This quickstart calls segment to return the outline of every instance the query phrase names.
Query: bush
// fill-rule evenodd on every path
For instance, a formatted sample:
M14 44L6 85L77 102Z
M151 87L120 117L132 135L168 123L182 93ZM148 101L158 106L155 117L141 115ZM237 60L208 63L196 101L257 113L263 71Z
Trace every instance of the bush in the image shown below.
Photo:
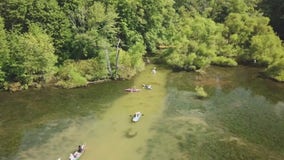
M5 80L5 74L2 70L1 72L1 66L0 69L0 88L2 88L4 84Z
M101 79L105 79L109 77L108 72L106 67L107 66L103 64L105 63L100 63L97 57L92 59L84 60L77 61L79 62L73 62L76 63L76 68L80 74L84 77L89 81L93 81Z
M232 66L230 67L236 66L239 64L234 60L233 59L221 56L218 57L214 57L211 61L211 64L223 66Z
M129 79L133 77L137 72L133 66L132 67L131 61L132 61L131 57L128 52L126 52L122 50L120 53L119 62L118 68L119 66L118 72L119 78L124 79Z
M74 62L67 61L69 62L64 63L64 65L60 68L58 73L57 76L58 80L55 85L64 88L72 88L76 87L85 86L87 85L87 79L81 75L76 67L75 68Z
M266 69L265 74L269 77L278 81L283 82L284 82L284 58L271 65Z

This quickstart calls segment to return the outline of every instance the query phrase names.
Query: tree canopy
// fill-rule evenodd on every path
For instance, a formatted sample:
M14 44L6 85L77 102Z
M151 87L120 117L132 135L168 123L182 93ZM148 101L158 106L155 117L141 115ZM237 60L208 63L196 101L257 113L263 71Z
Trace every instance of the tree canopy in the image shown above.
M143 56L159 56L159 61L179 70L196 70L205 68L211 65L234 66L243 63L249 64L254 62L258 65L266 67L267 76L283 82L283 63L284 51L282 42L274 30L281 34L281 26L284 14L282 13L283 3L278 0L269 1L265 0L107 0L19 0L1 0L0 6L0 88L7 88L11 84L16 82L25 88L35 84L43 84L52 79L59 86L68 87L85 85L90 81L111 78L130 78L140 71L144 69ZM275 28L270 27L271 23Z

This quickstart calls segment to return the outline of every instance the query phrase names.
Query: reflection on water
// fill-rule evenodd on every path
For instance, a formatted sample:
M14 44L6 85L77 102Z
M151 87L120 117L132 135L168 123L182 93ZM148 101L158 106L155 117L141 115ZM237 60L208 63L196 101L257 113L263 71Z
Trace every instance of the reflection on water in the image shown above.
M81 143L87 144L87 150L80 160L128 160L132 159L143 160L216 160L238 160L243 159L268 160L266 159L280 160L284 159L284 128L284 84L274 82L258 77L259 68L238 67L229 69L214 67L207 70L207 74L203 75L187 72L171 73L167 70L158 67L156 76L151 73L152 65L145 70L131 81L120 81L104 83L82 88L68 90L48 89L21 92L13 94L0 93L0 160L47 160L60 158L68 160L68 155ZM123 89L131 87L141 88L144 83L152 84L154 90L145 90L135 93L126 93ZM205 99L197 99L194 91L195 85L202 86L209 93L209 97ZM131 114L140 110L144 115L138 123L131 123Z

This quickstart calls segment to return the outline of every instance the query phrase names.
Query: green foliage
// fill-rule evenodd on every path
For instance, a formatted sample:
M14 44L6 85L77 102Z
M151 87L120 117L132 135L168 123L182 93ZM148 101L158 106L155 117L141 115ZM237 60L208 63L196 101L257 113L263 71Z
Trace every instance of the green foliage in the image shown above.
M182 54L179 54L175 52L175 53L170 54L168 58L166 60L168 61L166 61L168 64L174 68L178 69L182 69L185 65L183 64L185 64L184 59L186 59L186 55Z
M75 62L73 62L77 69L80 74L81 75L89 81L93 81L103 79L108 78L108 73L106 67L107 66L103 64L105 63L100 63L100 60L97 58L92 58L94 59L82 60Z
M27 5L27 13L25 17L27 19L27 23L29 24L31 23L35 23L45 30L48 35L54 39L52 39L55 49L55 53L59 55L60 60L65 58L66 55L64 55L67 50L66 48L65 48L69 41L71 37L70 23L68 20L68 18L59 6L57 2L57 0L48 0L50 1L42 0L34 0L31 5Z
M129 79L135 75L136 73L137 72L133 69L132 68L132 62L131 62L132 60L130 55L125 51L121 50L119 55L120 59L119 57L119 62L118 69L119 67L117 74L118 74L120 78L125 79Z
M105 63L101 63L101 60L98 58L94 58L92 59L75 61L73 60L69 60L64 62L63 66L60 67L58 72L57 75L57 80L56 85L65 88L71 88L83 86L87 85L88 81L93 81L110 78L109 77L108 72Z
M0 66L1 66L8 60L9 52L8 44L6 36L6 32L4 28L4 23L2 18L0 16Z
M0 16L0 87L4 85L3 84L5 81L5 71L4 73L3 69L8 61L9 56L9 52L8 43L6 37L6 32L5 32L3 19Z
M5 29L9 30L8 31L12 30L17 31L21 31L26 32L27 30L27 26L28 22L26 21L26 17L25 17L28 11L28 6L30 6L32 4L33 0L1 0L0 3L0 15L4 18L5 24Z
M254 12L254 8L259 2L259 0L175 0L175 3L176 2L174 6L178 11L179 13L184 14L186 14L184 12L188 13L191 15L200 15L204 17L212 19L217 22L223 23L226 17L231 13L239 13Z
M218 25L213 21L209 19L198 16L193 18L184 18L184 20L181 24L178 35L174 41L174 46L172 51L166 59L167 63L174 67L187 69L190 68L196 69L203 68L211 64L211 59L216 56L216 53L220 50L217 45L219 43L223 40L222 35L222 25Z
M196 94L198 98L206 98L208 95L205 91L203 87L200 86L196 86L195 88Z
M146 22L143 26L144 30L142 34L145 41L146 47L148 52L154 53L156 52L157 44L165 43L166 39L166 38L162 37L167 34L167 29L176 22L176 15L175 11L173 7L174 1L172 0L166 0L168 1L160 0L143 0L142 3L144 14L144 18Z
M137 42L136 44L129 48L128 53L129 55L130 53L131 59L131 65L134 69L135 71L139 71L138 72L143 70L145 66L145 64L143 60L143 57L142 56L146 53L145 48L145 47L141 42Z
M268 66L268 67L265 72L268 76L278 81L284 82L284 58L282 58L278 60L274 63Z
M145 14L145 10L142 6L141 1L125 0L118 0L116 10L117 8L118 18L118 22L117 24L120 31L120 38L123 39L123 43L124 43L122 47L124 50L128 50L132 45L139 41L143 42L143 35L145 31L145 29L146 19L144 18Z
M221 56L217 56L219 57L215 57L210 61L212 61L211 63L216 65L225 66L229 66L234 67L232 66L237 66L238 64L234 59L228 58Z
M117 30L115 24L116 24L115 20L117 17L115 10L111 4L107 8L104 3L99 2L95 2L89 6L87 6L88 2L84 1L78 3L75 10L70 8L66 11L70 14L70 20L72 24L72 28L75 33L73 41L71 43L71 47L72 49L70 58L77 60L95 58L99 56L99 54L104 52L107 50L113 50L111 44L114 45L117 40L115 36L117 34ZM71 6L66 5L66 7L71 7Z
M75 63L71 61L67 61L63 64L64 65L60 67L58 72L57 75L58 80L55 85L64 88L72 88L76 87L85 86L87 85L87 79L81 75L76 67L76 63Z
M34 82L43 81L50 79L49 78L54 72L56 68L54 66L57 61L57 57L54 54L54 48L51 41L50 37L42 31L39 27L35 25L31 25L29 33L21 35L13 34L10 38L11 55L9 63L7 68L8 72L9 79L12 81L18 81L24 84L30 84Z
M239 13L254 12L254 8L256 3L257 5L257 1L237 0L213 0L215 1L214 4L211 16L212 16L213 19L218 22L223 22L230 13Z
M99 47L95 38L96 37L98 37L98 35L97 31L94 30L89 32L75 35L73 42L72 41L73 50L71 56L69 57L76 60L92 58L98 56L98 51Z
M273 28L279 37L283 40L284 38L284 27L283 29L284 21L284 11L283 13L284 5L284 1L280 0L262 0L260 4L258 6L263 12L265 16L269 17L271 21L270 23L273 27Z
M253 37L252 37L250 49L252 55L252 59L256 59L259 64L263 64L266 65L271 64L275 62L281 58L284 57L284 49L281 43L282 43L280 39L274 34L267 34L263 35L257 35Z
M1 0L0 5L0 13L3 18L0 22L0 86L5 82L19 82L23 85L29 85L35 82L44 82L51 78L56 69L55 65L61 65L66 60L74 59L80 67L75 71L88 80L104 79L116 73L116 58L118 58L119 75L124 78L129 78L144 69L143 55L148 54L158 56L160 62L166 63L175 69L184 70L196 70L204 68L212 64L226 66L236 66L238 62L249 62L256 60L259 65L274 67L284 55L282 43L269 25L269 19L263 16L261 11L256 8L261 0L133 0L113 0L109 1L103 0L96 1L90 0L48 0ZM279 10L283 7L279 0L270 1L264 0L259 6L269 15L282 15ZM275 20L280 18L271 17L272 23L282 27L280 23L276 24ZM118 57L115 56L117 48L122 51ZM272 8L278 9L274 14ZM10 43L7 44L6 35ZM266 9L263 4L268 4ZM121 40L117 47L118 39Z
M100 2L94 2L94 4L90 7L88 12L87 14L87 18L88 28L98 30L99 34L104 37L109 39L111 42L115 42L116 40L115 36L117 32L115 19L117 18L117 14L115 11L115 10L114 6L110 5L106 6L104 4Z
M175 3L174 7L180 11L178 12L188 12L193 15L201 15L205 17L208 17L211 13L215 4L212 4L215 2L212 0L175 0L176 3Z
M257 35L269 34L273 34L272 28L268 26L269 20L268 18L263 17L256 14L250 15L243 13L242 14L236 13L232 13L227 16L225 23L224 21L226 29L224 32L229 43L232 47L231 48L236 55L240 61L251 61L252 59L252 52L249 51L249 47L251 46L252 37L256 36Z

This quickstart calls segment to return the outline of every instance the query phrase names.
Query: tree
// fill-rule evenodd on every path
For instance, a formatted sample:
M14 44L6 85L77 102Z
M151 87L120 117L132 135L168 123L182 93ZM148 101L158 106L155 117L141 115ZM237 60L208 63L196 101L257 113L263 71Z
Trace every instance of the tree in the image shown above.
M100 35L110 40L110 42L116 42L116 36L117 32L116 23L117 14L115 11L115 10L114 6L110 5L107 6L102 3L98 2L94 2L94 3L89 9L87 13L87 19L88 27L90 30L94 30L95 28L99 33Z
M274 34L267 34L263 35L257 35L253 37L252 37L250 49L251 55L251 59L257 60L256 61L260 64L262 64L266 66L275 62L284 57L284 49L281 43L281 40Z
M278 81L284 82L284 58L282 57L283 58L279 59L270 65L268 67L265 71L266 75L267 75L272 78Z
M25 15L27 14L28 10L28 6L30 6L34 0L1 0L0 3L0 15L4 18L5 24L5 29L9 31L12 30L22 32L26 32L27 30L27 23Z
M0 17L0 87L2 86L5 81L6 77L5 79L5 74L4 70L3 70L8 61L9 55L9 50L6 37L6 33L4 27L4 23L3 18Z
M193 70L205 67L210 65L212 58L216 56L219 49L217 45L222 38L222 26L217 24L213 21L209 19L197 16L193 18L189 18L185 17L180 22L177 36L175 37L174 48L170 49L168 55L166 59L168 63L176 67L186 69Z
M143 12L143 17L145 20L145 24L143 24L143 30L142 34L144 39L144 42L146 45L147 52L151 53L155 53L159 44L167 43L167 39L163 36L166 35L168 27L169 28L175 24L177 16L175 11L173 7L175 1L171 0L166 1L160 0L144 0L140 3L142 3L144 14Z
M27 5L27 10L28 10L25 17L28 24L35 23L45 30L47 34L51 37L52 37L52 41L55 48L55 52L59 57L59 59L61 62L66 59L69 58L68 52L69 52L70 39L72 35L71 30L71 26L67 16L66 15L63 11L58 4L56 0L34 0L31 5Z
M121 45L122 49L127 50L128 50L130 46L134 45L137 41L145 43L144 42L143 35L145 32L145 26L146 22L145 17L144 19L145 13L144 8L141 1L135 0L137 1L129 0L118 0L116 9L118 14L117 21L119 22L117 23L118 29L118 35L121 40Z
M253 36L260 35L269 34L273 34L273 32L272 28L268 25L269 21L269 19L260 15L256 14L249 15L244 13L243 14L235 13L231 13L226 19L224 23L225 27L224 35L228 42L232 47L230 48L234 51L231 52L237 54L235 55L238 59L238 61L251 61L252 59L251 53L249 49L251 45L252 40L251 42Z
M284 28L283 30L284 22L284 1L282 0L262 0L260 4L258 6L263 12L265 16L268 16L271 20L270 24L272 25L275 31L279 35L282 40L284 39Z
M226 17L231 13L251 13L255 11L254 8L259 2L259 0L175 0L175 3L176 2L174 6L176 10L178 10L179 13L184 14L183 12L185 12L190 15L195 16L195 15L199 15L203 17L212 19L216 22L223 23Z
M9 63L8 74L10 81L20 82L23 84L31 85L34 82L47 81L54 72L55 70L55 63L57 62L57 58L54 54L55 49L54 49L51 38L39 27L32 23L29 27L30 28L29 32L24 34L20 35L14 33L10 38L11 56Z
M78 60L83 59L94 58L98 56L100 52L104 52L106 47L111 46L110 44L116 44L116 38L117 30L115 24L115 20L117 16L113 7L114 6L109 6L109 8L106 8L103 3L98 2L94 2L91 6L86 6L86 4L82 2L83 3L78 3L78 8L74 10L70 10L70 20L72 24L73 31L75 32L73 40L71 44L72 50L71 54L71 58ZM100 42L103 41L103 43Z
M134 69L135 71L139 72L143 70L145 65L143 60L143 56L146 52L146 49L142 42L137 42L137 43L129 48L128 53L129 54L131 55L131 65Z
M73 40L71 44L73 49L70 58L77 60L86 59L99 56L98 55L99 48L98 43L98 39L99 35L97 31L96 30L92 30L85 33L79 33L75 35Z

